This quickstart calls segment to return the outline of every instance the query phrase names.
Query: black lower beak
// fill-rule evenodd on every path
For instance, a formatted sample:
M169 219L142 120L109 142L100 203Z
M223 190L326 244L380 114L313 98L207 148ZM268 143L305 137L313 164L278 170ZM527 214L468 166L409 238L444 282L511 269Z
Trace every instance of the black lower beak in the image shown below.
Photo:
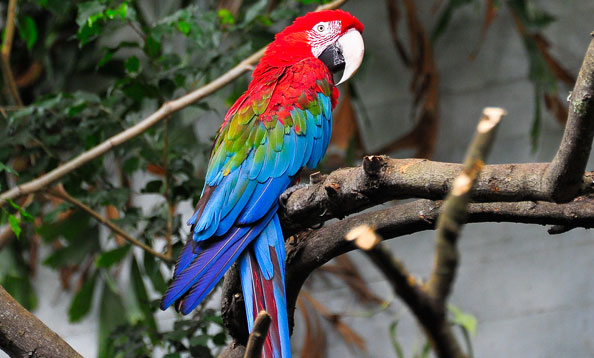
M343 70L345 67L345 60L343 56L342 51L336 44L332 44L325 49L318 58L328 67L330 71L334 73Z

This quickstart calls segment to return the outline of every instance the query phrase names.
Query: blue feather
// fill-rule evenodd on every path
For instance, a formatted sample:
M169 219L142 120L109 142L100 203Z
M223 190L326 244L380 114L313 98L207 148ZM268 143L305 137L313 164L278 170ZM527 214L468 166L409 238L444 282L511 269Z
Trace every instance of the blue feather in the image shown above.
M257 308L253 306L255 302L260 302L271 316L278 327L278 332L270 329L268 337L273 352L266 352L266 347L263 356L268 357L291 357L284 279L284 263L285 257L283 237L278 216L276 214L266 228L240 258L240 274L248 322L248 328L251 333ZM253 282L255 278L260 281L256 284Z
M295 143L294 145L293 156L291 160L291 164L289 166L287 173L291 177L297 174L297 172L301 169L303 160L302 157L305 149L306 141L305 136L296 134L292 128L290 133L294 138Z
M252 223L260 219L265 214L267 209L274 205L278 200L278 198L283 191L288 187L292 180L293 179L285 175L278 178L271 178L264 183L259 183L242 213L239 216L237 220L237 224L243 225Z
M187 268L190 263L195 259L198 253L197 248L197 242L193 240L188 240L182 251L182 252L177 261L174 272L174 277L178 275Z

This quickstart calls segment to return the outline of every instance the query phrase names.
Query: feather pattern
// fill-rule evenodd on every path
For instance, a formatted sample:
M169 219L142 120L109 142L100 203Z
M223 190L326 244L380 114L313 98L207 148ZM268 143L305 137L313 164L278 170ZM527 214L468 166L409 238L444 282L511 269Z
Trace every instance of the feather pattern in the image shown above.
M214 287L231 265L240 257L242 281L246 305L250 330L258 310L265 309L275 317L265 348L264 358L290 357L289 338L284 281L284 241L277 214L278 197L295 179L300 169L306 166L314 169L322 158L328 144L331 131L331 112L335 97L332 77L323 63L312 57L287 67L269 69L264 78L254 78L247 91L228 112L214 142L206 175L206 184L194 214L187 223L191 226L191 238L184 248L175 268L173 281L162 299L161 308L165 309L174 303L177 310L186 315L195 308Z

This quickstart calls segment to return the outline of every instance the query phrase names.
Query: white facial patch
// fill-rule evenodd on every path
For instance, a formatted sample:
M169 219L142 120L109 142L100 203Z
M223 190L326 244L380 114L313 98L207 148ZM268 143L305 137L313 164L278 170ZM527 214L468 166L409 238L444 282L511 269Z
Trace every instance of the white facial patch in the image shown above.
M315 25L312 29L308 31L308 40L312 50L312 53L316 58L320 56L323 51L332 43L336 40L341 31L341 22L337 20L335 21L321 22Z

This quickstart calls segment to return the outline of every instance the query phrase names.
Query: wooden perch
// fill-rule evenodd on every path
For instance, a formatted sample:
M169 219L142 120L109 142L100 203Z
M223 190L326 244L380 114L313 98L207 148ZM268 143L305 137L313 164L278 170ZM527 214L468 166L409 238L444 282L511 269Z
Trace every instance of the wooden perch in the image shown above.
M82 356L78 353L59 336L23 307L0 286L0 347L12 358L32 357L33 358L82 358Z

